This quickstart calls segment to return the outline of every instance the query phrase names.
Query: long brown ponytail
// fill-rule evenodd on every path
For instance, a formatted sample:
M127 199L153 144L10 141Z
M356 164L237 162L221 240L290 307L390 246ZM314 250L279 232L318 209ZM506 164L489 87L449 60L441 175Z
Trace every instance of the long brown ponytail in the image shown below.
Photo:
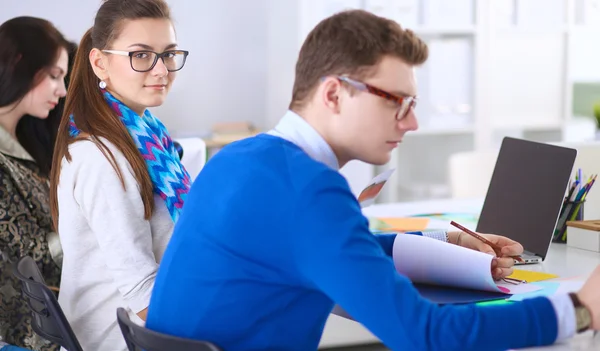
M89 135L112 165L125 188L122 174L111 151L99 138L103 138L115 145L128 161L134 173L145 208L144 217L149 220L154 209L153 186L144 160L127 130L118 117L107 104L98 86L99 80L92 68L89 58L90 51L94 48L103 49L108 48L113 40L117 37L124 21L145 18L170 19L169 8L164 0L105 0L97 13L93 27L85 33L81 41L74 63L69 90L67 95L63 117L57 135L50 180L50 207L55 229L58 230L58 206L57 191L60 175L62 160L72 161L68 149L69 145L80 138L71 138L69 134L69 116L73 115L75 123L84 135Z

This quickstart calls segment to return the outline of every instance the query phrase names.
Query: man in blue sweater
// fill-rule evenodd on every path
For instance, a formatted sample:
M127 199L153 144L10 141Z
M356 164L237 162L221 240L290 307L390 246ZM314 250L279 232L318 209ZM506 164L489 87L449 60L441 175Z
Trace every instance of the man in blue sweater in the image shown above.
M520 303L491 307L471 305L439 306L422 298L407 278L397 273L391 257L395 235L373 235L357 201L338 169L349 161L355 159L377 165L388 163L391 152L402 140L405 133L418 128L415 114L416 90L413 68L425 62L428 54L426 45L410 31L389 20L361 11L346 11L324 20L308 35L299 55L290 109L274 130L227 146L209 161L193 185L158 272L148 313L147 327L168 334L214 342L227 351L271 350L298 351L316 350L328 315L336 303L394 350L496 350L549 344L572 335L578 330L600 327L600 271L596 271L579 294L530 299ZM522 246L506 238L487 234L487 238L502 246L504 255L494 260L493 274L499 278L510 274L513 261L508 256L522 253ZM477 250L493 253L491 248L460 232L418 233Z

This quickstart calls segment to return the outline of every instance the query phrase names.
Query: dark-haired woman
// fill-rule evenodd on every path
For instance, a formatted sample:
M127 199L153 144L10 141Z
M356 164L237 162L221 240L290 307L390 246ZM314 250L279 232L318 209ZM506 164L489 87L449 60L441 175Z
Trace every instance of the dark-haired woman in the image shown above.
M51 23L42 19L30 17L16 17L0 25L0 342L36 350L58 350L57 346L33 333L29 308L26 301L21 298L20 285L11 273L11 264L23 256L30 256L35 260L47 284L58 287L60 280L60 267L61 247L57 236L53 229L49 205L49 186L48 179L52 162L53 147L66 92L65 80L69 65L69 50L74 51L73 47Z

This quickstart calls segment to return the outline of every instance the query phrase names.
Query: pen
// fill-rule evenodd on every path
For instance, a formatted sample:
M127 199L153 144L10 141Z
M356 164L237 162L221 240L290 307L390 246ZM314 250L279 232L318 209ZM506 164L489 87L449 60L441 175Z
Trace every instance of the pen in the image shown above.
M474 237L488 245L494 249L494 250L498 256L501 256L501 248L484 237L455 222L453 221L452 220L450 224L454 226L467 234L468 234ZM512 258L519 262L523 262L522 258L519 256L512 256Z
M508 283L516 285L522 284L526 284L527 282L528 281L516 279L514 278L505 277L501 279Z

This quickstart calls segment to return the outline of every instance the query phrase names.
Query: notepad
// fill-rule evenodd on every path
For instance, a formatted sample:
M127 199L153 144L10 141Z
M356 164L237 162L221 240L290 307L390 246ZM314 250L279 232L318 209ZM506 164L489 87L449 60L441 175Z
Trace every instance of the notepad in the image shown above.
M390 169L385 171L373 178L369 184L362 191L359 195L358 198L361 208L367 207L373 204L375 200L380 193L387 181L395 170L396 169Z
M395 217L394 217L388 217L384 218L370 218L370 227L373 229L387 231L398 231L402 232L413 231L422 231L427 229L429 222L428 218Z
M529 283L547 280L559 277L557 275L541 272L532 271L515 269L512 275L508 277L519 280L523 280Z

